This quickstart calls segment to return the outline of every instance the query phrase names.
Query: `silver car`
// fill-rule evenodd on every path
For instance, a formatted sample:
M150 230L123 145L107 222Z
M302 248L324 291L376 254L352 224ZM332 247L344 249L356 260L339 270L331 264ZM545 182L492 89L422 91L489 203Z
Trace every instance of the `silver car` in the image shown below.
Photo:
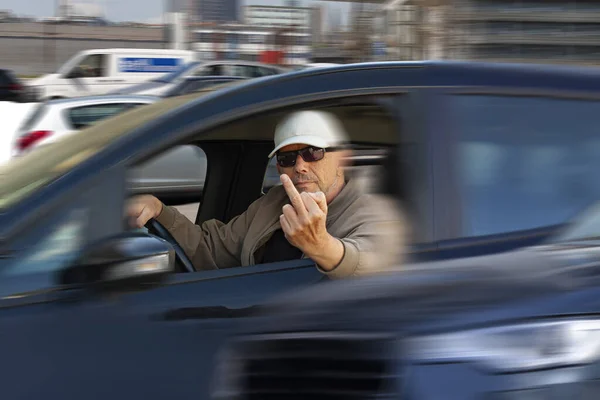
M231 61L224 60L220 61L200 62L191 62L172 72L149 81L112 92L111 94L138 94L160 96L164 96L167 92L187 78L197 76L233 76L247 78L256 78L288 72L289 70L285 68L272 65L248 61Z
M13 156L19 156L44 145L59 140L69 140L70 135L79 134L81 130L98 122L134 108L161 101L161 97L124 95L109 95L56 100L41 103L34 108L19 129L12 150ZM131 178L131 186L136 193L153 193L167 200L172 197L181 200L188 197L195 200L201 194L204 184L207 162L204 152L196 146L186 145L174 149L170 152L133 171Z

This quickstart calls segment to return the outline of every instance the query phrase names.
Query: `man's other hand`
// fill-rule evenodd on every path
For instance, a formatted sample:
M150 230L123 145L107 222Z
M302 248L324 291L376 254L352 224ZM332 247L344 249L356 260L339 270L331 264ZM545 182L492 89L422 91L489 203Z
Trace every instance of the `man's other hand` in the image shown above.
M126 212L130 225L136 228L142 228L150 219L158 217L162 211L163 205L159 199L150 195L141 195L131 198L129 201Z

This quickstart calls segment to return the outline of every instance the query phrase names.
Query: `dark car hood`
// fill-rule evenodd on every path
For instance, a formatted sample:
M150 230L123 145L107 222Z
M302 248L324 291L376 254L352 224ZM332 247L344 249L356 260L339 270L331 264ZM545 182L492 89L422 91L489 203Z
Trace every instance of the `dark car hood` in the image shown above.
M161 87L165 85L165 83L161 82L150 81L126 87L112 92L109 94L135 94L140 92L157 88Z
M443 262L423 263L403 266L403 271L374 277L324 283L277 298L262 309L265 320L260 332L348 329L388 330L392 326L402 326L407 331L423 331L453 329L459 325L484 323L489 320L525 318L535 315L555 314L586 311L580 306L600 310L600 292L598 278L600 270L600 258L596 252L585 252L563 249L539 247L502 254Z

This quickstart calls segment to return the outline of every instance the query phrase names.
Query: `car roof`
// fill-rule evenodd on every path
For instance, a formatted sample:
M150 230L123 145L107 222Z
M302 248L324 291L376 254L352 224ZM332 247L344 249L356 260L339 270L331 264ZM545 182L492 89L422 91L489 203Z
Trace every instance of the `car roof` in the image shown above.
M249 79L245 77L235 76L213 75L209 75L211 76L191 76L185 77L186 82L187 81L195 81L214 80L240 80Z
M94 104L123 101L128 102L134 102L136 101L148 103L154 102L160 100L161 98L157 96L145 95L128 95L126 94L122 95L117 94L113 95L107 95L85 96L63 99L59 99L47 101L45 105L54 106L71 106L83 104Z
M93 49L83 50L82 53L119 53L145 54L147 53L168 54L188 54L192 51L188 50L166 49L151 49L129 48L97 48Z

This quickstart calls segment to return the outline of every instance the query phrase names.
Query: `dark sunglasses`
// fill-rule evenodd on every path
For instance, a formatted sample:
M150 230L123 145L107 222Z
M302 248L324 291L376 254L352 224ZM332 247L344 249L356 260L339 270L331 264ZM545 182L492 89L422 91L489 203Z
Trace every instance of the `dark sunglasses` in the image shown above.
M296 164L297 156L300 155L305 162L315 162L323 159L326 152L331 152L339 149L331 147L326 149L313 146L307 147L299 150L284 152L280 152L276 154L278 166L285 168L294 166Z

